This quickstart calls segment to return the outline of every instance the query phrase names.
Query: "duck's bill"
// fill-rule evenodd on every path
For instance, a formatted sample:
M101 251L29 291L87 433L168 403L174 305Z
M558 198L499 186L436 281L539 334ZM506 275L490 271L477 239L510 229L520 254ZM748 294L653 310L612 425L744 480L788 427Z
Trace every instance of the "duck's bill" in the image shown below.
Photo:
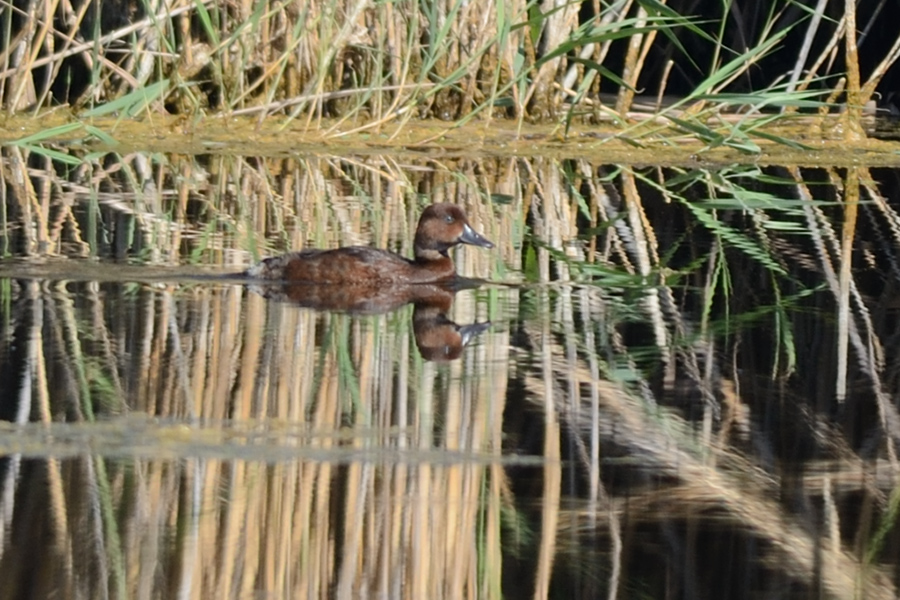
M486 248L493 248L494 244L474 230L470 225L466 224L462 234L459 239L463 243Z
M472 339L489 329L492 324L489 320L485 322L478 322L467 325L459 326L459 332L463 346L467 345Z

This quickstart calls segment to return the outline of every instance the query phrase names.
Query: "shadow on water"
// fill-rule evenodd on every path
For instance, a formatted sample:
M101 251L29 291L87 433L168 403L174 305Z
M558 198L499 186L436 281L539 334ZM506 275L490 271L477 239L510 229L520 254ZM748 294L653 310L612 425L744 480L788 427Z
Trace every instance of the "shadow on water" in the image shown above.
M439 160L385 156L277 160L216 156L109 155L71 171L8 152L3 155L4 210L0 240L0 374L6 392L0 402L0 587L3 597L129 597L650 598L894 598L900 562L895 524L898 494L897 325L897 172L739 166L640 168L538 159ZM458 273L490 282L456 289L433 285L347 290L315 286L262 286L232 277L261 257L299 248L370 244L409 256L418 215L432 201L456 202L497 248L454 251Z

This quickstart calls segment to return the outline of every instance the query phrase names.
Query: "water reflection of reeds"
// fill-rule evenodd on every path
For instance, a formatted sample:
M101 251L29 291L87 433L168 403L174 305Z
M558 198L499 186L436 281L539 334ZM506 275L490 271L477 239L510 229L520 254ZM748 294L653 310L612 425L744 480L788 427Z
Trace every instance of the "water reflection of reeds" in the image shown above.
M487 387L485 360L477 352L445 370L413 358L406 311L402 316L375 316L356 323L347 315L319 315L245 293L240 287L197 289L176 296L169 290L140 289L126 318L90 323L64 318L75 293L82 297L80 317L94 312L99 293L85 302L81 283L63 291L34 290L44 298L43 324L32 331L35 356L54 355L52 363L66 376L41 380L49 407L41 420L93 421L97 413L136 412L197 426L191 429L161 429L155 441L164 455L172 437L195 438L197 450L215 423L288 423L307 431L341 433L302 439L311 460L267 464L256 461L209 459L119 461L93 457L67 459L59 463L69 475L54 487L62 489L55 516L60 533L73 529L67 521L93 520L93 526L72 532L81 552L97 551L96 566L108 569L114 541L129 558L118 575L104 571L88 588L71 583L92 598L100 593L96 582L127 583L126 596L185 593L198 597L243 595L259 585L275 594L316 596L374 594L393 596L402 588L406 597L470 597L489 583L479 570L500 559L496 532L489 548L480 536L498 526L502 469L483 460L471 464L408 462L403 454L433 456L436 449L488 457L499 454L503 379ZM105 361L95 342L117 340L117 359ZM8 581L22 577L23 564L0 563ZM7 524L13 529L38 526L41 518ZM328 459L334 445L347 452L338 464ZM111 435L130 436L133 425L126 424ZM156 539L173 526L176 540ZM31 473L32 486L45 479L46 473ZM146 439L135 434L135 452ZM114 286L107 286L103 298L113 297ZM121 403L109 406L101 392ZM89 504L106 513L93 517ZM160 576L171 589L159 590ZM228 438L219 439L228 455ZM287 435L278 445L295 443Z
M5 460L0 581L21 581L74 595L241 597L260 591L289 597L496 597L506 594L628 597L642 589L714 598L712 590L748 589L764 595L776 584L837 597L892 597L895 411L888 400L897 376L881 359L894 336L889 310L878 298L892 268L875 254L867 270L850 270L853 307L842 335L832 316L841 302L839 235L833 233L844 214L833 193L798 183L800 172L761 184L744 173L621 169L575 161L458 161L389 157L286 159L111 157L71 174L47 170L15 171L29 160L3 162L5 216L0 363L4 380L18 382L2 416L24 427L0 431ZM459 323L494 322L457 360L443 365L423 360L415 348L411 305L387 314L321 313L265 298L234 281L203 278L240 270L257 256L292 248L369 242L408 254L418 213L431 200L457 201L498 248L490 253L468 248L456 254L459 272L524 284L458 292L449 315ZM889 203L865 204L865 195L850 247L891 248L876 232L895 220ZM850 336L847 397L839 401L836 376L839 335ZM27 570L26 552L52 552L59 559L43 568L39 585Z

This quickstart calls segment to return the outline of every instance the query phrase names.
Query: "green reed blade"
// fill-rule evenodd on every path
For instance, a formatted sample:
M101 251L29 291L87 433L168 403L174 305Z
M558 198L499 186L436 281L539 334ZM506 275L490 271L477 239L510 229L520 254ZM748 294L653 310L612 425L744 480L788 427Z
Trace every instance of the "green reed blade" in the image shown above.
M82 123L69 123L41 131L31 135L10 142L9 145L16 146L24 146L49 140L54 140L66 135L82 127Z
M56 161L71 165L82 165L83 159L65 153L60 151L37 145L27 144L19 144L20 147L27 150L32 153L43 156Z
M135 116L143 111L153 103L162 100L168 92L170 84L169 79L164 79L158 82L136 90L117 99L93 108L83 113L82 116L87 118L98 117L118 113L123 113L129 116Z
M205 32L209 37L213 47L218 47L220 43L220 40L217 27L213 24L211 16L207 10L205 3L201 0L195 0L194 5L196 9L199 20ZM260 5L264 5L266 3L259 3Z
M102 130L92 125L86 124L84 125L86 133L98 139L101 143L109 145L117 145L118 141Z

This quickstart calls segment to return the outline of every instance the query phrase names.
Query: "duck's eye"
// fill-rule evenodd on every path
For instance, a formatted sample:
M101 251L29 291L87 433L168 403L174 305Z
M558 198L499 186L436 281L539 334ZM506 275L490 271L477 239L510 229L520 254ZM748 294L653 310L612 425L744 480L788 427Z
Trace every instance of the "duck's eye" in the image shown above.
M455 218L451 215L446 215L444 219L446 223L451 224L455 221Z

